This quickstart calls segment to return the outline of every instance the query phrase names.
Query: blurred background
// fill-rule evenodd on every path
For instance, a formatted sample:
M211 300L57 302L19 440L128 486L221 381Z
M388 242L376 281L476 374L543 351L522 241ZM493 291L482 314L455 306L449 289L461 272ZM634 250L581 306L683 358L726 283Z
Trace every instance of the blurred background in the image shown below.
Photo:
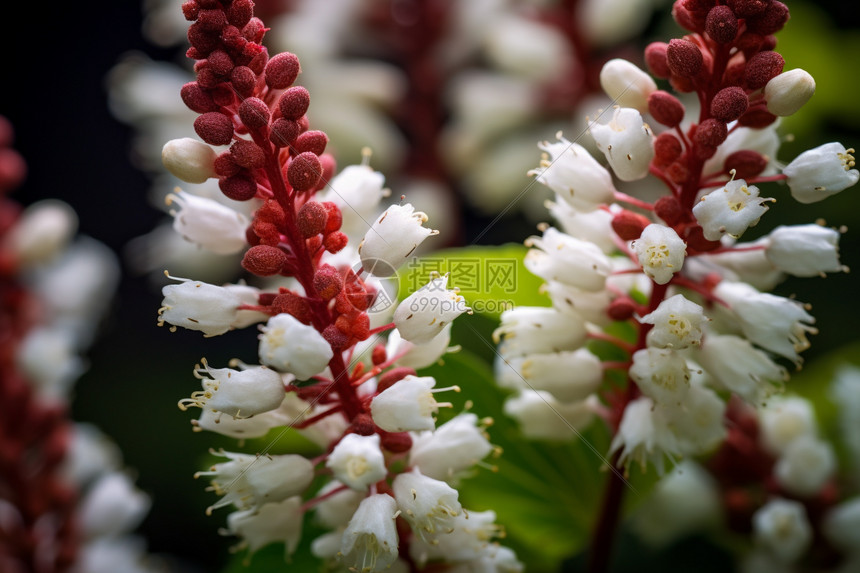
M182 45L157 46L142 33L145 10L137 2L100 0L96 2L23 5L25 17L5 17L0 42L4 63L0 110L16 127L16 147L30 165L27 180L14 196L25 205L50 196L68 201L78 213L81 232L100 240L122 255L131 240L151 231L165 216L151 201L152 176L143 169L151 165L132 144L138 129L117 120L108 107L108 73L130 52L185 66ZM191 332L171 333L155 324L161 295L148 278L127 268L111 314L90 357L90 371L78 382L73 417L94 422L121 445L128 465L138 470L138 485L154 497L154 506L142 529L152 552L173 555L185 561L187 570L215 571L226 561L229 542L216 538L224 516L205 517L204 509L213 499L191 475L202 467L208 447L228 446L231 441L207 434L192 433L189 414L179 412L175 402L193 389L192 367L201 356L235 356L253 363L253 331L207 340ZM590 95L560 84L542 101L548 108L495 128L480 141L457 140L457 133L436 133L448 151L468 160L457 162L441 152L430 158L419 148L435 127L412 127L396 106L386 111L390 134L377 136L375 166L386 174L395 194L418 179L446 189L439 216L449 245L518 243L533 232L537 221L549 218L536 199L517 196L530 180L515 160L519 180L502 172L486 181L475 181L476 173L494 173L517 157L527 167L538 165L539 151L523 156L511 135L533 142L551 138L560 126L575 134L576 102L585 106ZM787 69L802 67L814 75L820 90L806 108L783 124L782 134L795 134L785 142L778 157L786 163L803 150L834 140L860 148L860 78L853 69L852 54L860 53L860 17L853 3L837 1L788 2L793 17L779 38ZM777 292L811 303L821 332L805 356L810 364L832 349L860 340L859 313L851 297L860 291L858 273L784 282ZM856 187L815 206L781 199L755 231L761 234L776 224L805 223L820 217L832 226L847 225L842 242L843 263L860 270L860 201ZM634 58L650 40L667 40L678 32L668 15L669 4L662 1L642 12L640 31L612 45L597 46L589 53L595 70L609 57L621 54ZM452 125L482 93L479 87L454 97L452 106L413 113ZM452 69L476 66L514 73L521 64L485 53L475 62L450 57ZM359 53L365 59L379 56L372 49L361 53L360 34L333 48L335 56ZM347 133L340 167L359 160L355 150L366 143ZM387 2L368 2L377 5L364 31L382 29ZM407 82L403 96L422 103L421 92L439 85L423 86L414 94ZM285 12L285 7L272 0L258 4L270 14ZM487 194L505 180L512 190L500 195ZM409 2L391 2L392 18ZM386 44L371 36L366 43L377 50ZM454 81L447 71L434 78L437 82ZM763 194L788 199L786 191L774 190ZM150 96L140 84L134 88L141 99ZM468 134L471 125L467 117L458 127ZM526 7L550 2L508 2ZM396 67L401 63L391 54L386 63ZM513 113L501 101L499 115ZM309 74L311 61L298 51ZM343 3L331 1L332 13ZM493 145L510 141L510 149ZM190 120L178 129L190 131Z

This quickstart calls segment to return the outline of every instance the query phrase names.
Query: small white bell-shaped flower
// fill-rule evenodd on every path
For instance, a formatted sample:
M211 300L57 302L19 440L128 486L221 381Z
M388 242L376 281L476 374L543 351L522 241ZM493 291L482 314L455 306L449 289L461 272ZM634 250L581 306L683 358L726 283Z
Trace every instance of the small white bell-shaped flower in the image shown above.
M612 203L616 192L610 173L592 157L584 147L564 139L559 131L556 143L544 142L538 144L539 148L547 154L541 161L539 167L528 172L529 175L535 175L537 180L556 192L557 196L576 211L589 212L604 204Z
M715 387L721 387L737 394L750 404L757 405L782 388L784 382L788 380L788 374L786 370L771 359L767 354L756 348L747 340L738 336L709 334L702 344L700 352L696 356L696 360L701 364L716 383Z
M361 236L368 227L378 211L378 206L383 197L387 197L390 193L389 189L384 188L385 178L383 174L374 170L368 165L369 159L369 150L364 150L364 160L362 164L347 166L331 180L325 200L335 203L342 211L343 223L341 229L351 237L355 235Z
M811 404L808 400L795 396L772 398L760 412L759 416L761 441L767 451L776 456L782 456L792 442L804 436L815 436L817 432L817 424L815 414Z
M618 58L607 61L602 67L599 78L601 86L606 94L620 107L633 108L644 114L648 109L648 96L658 88L651 76L629 61Z
M856 553L860 543L860 496L841 502L826 513L822 523L822 531L827 540L837 548L847 553Z
M216 153L210 146L203 142L190 138L181 138L168 141L162 148L162 163L169 172L181 180L189 183L198 184L204 183L207 179L217 177L214 167Z
M20 264L29 265L49 262L65 250L78 228L78 217L74 210L65 202L53 199L49 199L36 202L28 207L21 215L6 237L9 246Z
M384 277L392 275L413 253L426 238L439 232L422 226L428 219L426 214L415 211L411 204L407 203L402 205L392 205L374 222L359 245L358 250L364 270L376 276Z
M504 413L518 422L523 436L529 439L568 440L576 435L575 431L579 431L590 425L600 403L594 394L583 400L568 402L560 402L549 392L525 388L508 398L504 404Z
M655 310L640 319L641 323L655 325L647 334L647 346L658 348L669 348L678 350L700 345L703 333L702 328L708 319L705 315L701 306L678 294L662 301Z
M336 528L346 526L365 496L364 492L349 488L337 480L332 480L325 484L319 491L316 497L324 499L315 504L314 508L316 520L321 524L330 528ZM338 536L338 547L341 541ZM334 490L340 490L333 494Z
M206 360L202 359L200 364L196 365L193 372L195 377L201 380L203 390L192 393L191 397L179 401L180 409L185 410L189 407L197 407L204 408L238 418L245 418L276 409L280 406L286 393L283 381L279 373L264 366L256 366L241 370L226 368L216 369L210 368Z
M759 196L759 189L753 185L747 185L743 179L736 179L729 182L723 187L715 190L702 197L693 208L693 213L701 227L705 238L712 241L716 241L726 234L735 238L740 237L748 228L757 224L761 217L768 209L767 202L775 201L771 198L763 198Z
M564 233L576 238L593 243L599 247L605 254L610 254L616 251L617 247L611 225L614 215L615 208L604 209L600 208L589 212L585 212L575 209L565 200L551 201L547 200L545 205L553 217L559 224Z
M547 391L563 402L582 400L597 389L603 378L603 368L600 359L586 348L581 348L574 351L535 354L499 361L496 368L498 385L515 390L528 388Z
M551 307L538 307L518 306L513 309L504 311L500 318L501 324L493 333L494 342L501 343L499 350L504 358L508 358L536 353L576 350L584 344L586 337L585 321L574 311L561 312Z
M648 173L650 163L654 156L653 135L648 125L644 122L640 112L632 108L619 107L614 110L612 118L606 125L595 122L589 123L589 129L597 146L603 153L618 178L624 181L632 181L644 178Z
M448 323L441 332L425 343L417 344L404 340L396 328L390 332L386 349L387 356L391 358L397 357L395 364L399 366L406 367L418 370L437 363L444 354L448 351L451 339L451 331L452 323Z
M417 534L426 541L434 539L440 534L450 533L454 524L453 518L461 513L462 507L458 500L459 493L445 482L425 476L417 469L407 473L401 473L393 480L392 489L399 508L403 516Z
M77 517L85 536L90 537L116 534L132 530L140 523L147 513L151 504L149 497L137 488L127 475L119 471L111 471L101 476L90 488L80 505Z
M327 458L326 466L333 472L336 479L356 490L362 490L384 478L387 473L384 456L380 448L380 438L378 434L366 436L350 433L345 436L334 448Z
M807 204L822 200L856 184L860 178L860 172L855 168L854 150L845 148L841 143L831 142L803 152L783 169L793 198L799 202Z
M590 242L578 239L565 234L552 227L546 227L541 237L533 236L525 241L526 247L534 247L529 250L524 259L525 266L532 273L548 281L556 281L588 291L603 291L607 277L613 271L609 259L598 246Z
M704 453L715 448L726 439L724 420L726 404L712 389L694 380L681 403L671 403L659 404L660 416L673 436L679 455L696 455Z
M819 493L824 485L832 476L836 469L836 456L830 443L810 435L805 435L799 437L791 442L778 460L774 468L774 475L781 486L788 492L794 495L805 496L813 496Z
M610 452L621 450L619 465L626 467L635 460L643 470L650 461L661 475L664 469L664 456L669 455L679 455L679 451L676 438L670 430L662 410L656 409L654 403L650 398L642 396L629 403L624 410L619 428L610 446Z
M812 529L809 523L804 506L796 501L778 498L770 501L757 511L752 517L753 529L753 535L756 542L769 550L784 563L791 563L798 559L805 553L812 541Z
M171 210L174 230L187 240L215 254L224 255L237 253L247 247L246 232L249 222L245 215L215 200L191 194L177 189L177 193L168 194L166 198L167 205L180 205L179 211Z
M339 556L342 562L350 569L358 572L367 573L383 571L397 559L399 541L395 521L398 512L397 503L394 498L386 494L374 494L363 499L343 534Z
M686 255L686 244L678 235L674 229L660 224L650 224L644 229L639 238L632 242L631 246L645 274L657 284L665 284L672 280L675 273L680 271L683 266Z
M764 89L764 95L768 111L775 115L784 117L792 115L801 109L811 98L815 94L816 84L814 78L804 70L799 68L781 73L769 80Z
M188 279L172 277L167 277L182 281L178 284L167 285L161 290L164 298L159 312L158 325L163 326L165 322L173 325L172 330L177 326L203 332L206 337L219 335L228 331L237 318L238 308L241 304L240 296L227 288Z
M294 553L301 537L303 519L302 500L300 496L294 496L280 502L268 503L257 509L251 509L233 512L227 516L227 524L229 532L242 538L245 544L252 553L271 543L284 542L287 556Z
M690 373L685 360L680 354L670 349L654 348L650 347L636 351L632 357L633 363L629 369L629 375L643 393L660 404L677 404L683 401L690 387Z
M299 380L306 380L323 371L334 355L331 346L314 327L304 324L288 313L281 313L270 318L266 325L260 327L259 359L262 363L279 371L291 373Z
M430 282L417 291L413 293L400 303L394 313L393 321L403 339L416 344L428 343L441 333L444 328L464 312L471 312L463 297L459 295L457 289L447 290L448 274L431 278Z
M847 271L847 268L840 263L838 246L840 231L817 224L805 225L779 226L768 235L765 253L768 260L780 270L792 275L802 277L820 276L827 272Z
M498 537L502 532L500 526L495 523L496 515L492 510L478 512L466 509L454 518L451 532L437 537L431 541L427 541L420 539L413 539L410 545L410 554L420 567L429 559L443 559L454 562L473 561L480 558L491 544L494 537Z
M433 432L423 432L413 435L413 443L409 453L409 464L419 468L424 475L435 479L448 480L470 468L489 454L493 449L479 425L477 416L472 413L462 413L440 426Z
M433 396L434 393L450 390L459 391L459 387L433 389L437 380L430 376L419 377L412 375L408 375L376 395L371 402L371 415L375 424L384 430L390 432L433 430L435 426L435 420L433 416L440 407L451 406L451 403L438 403Z
M612 322L606 312L613 298L612 292L608 289L604 289L592 292L588 291L556 281L549 281L542 286L541 291L549 296L554 308L562 312L574 311L587 321L599 326L606 326Z

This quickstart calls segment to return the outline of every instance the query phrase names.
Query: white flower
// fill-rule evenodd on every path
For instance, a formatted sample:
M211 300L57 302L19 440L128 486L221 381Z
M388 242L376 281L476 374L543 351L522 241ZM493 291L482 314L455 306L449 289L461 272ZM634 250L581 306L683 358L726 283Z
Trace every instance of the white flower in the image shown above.
M486 56L501 69L536 80L549 81L565 71L570 64L571 54L568 41L557 27L548 24L521 14L511 11L486 20L482 35L484 39Z
M458 492L446 483L423 475L417 469L407 473L401 473L393 480L392 491L403 516L417 534L425 541L435 539L439 534L448 533L453 529L454 519L463 510L458 500Z
M497 344L501 341L500 351L503 357L508 358L536 353L578 349L584 344L586 337L585 321L574 311L561 312L551 307L537 307L519 306L502 313L500 318L501 324L493 333L494 340Z
M652 463L660 474L664 473L664 455L674 455L679 454L676 438L669 429L667 423L661 410L655 409L653 400L643 396L632 401L625 408L618 430L610 446L610 453L620 450L619 465L627 467L633 461L637 462L643 470L648 462Z
M107 535L117 535L134 529L142 520L148 511L151 503L149 497L135 487L131 479L124 472L112 471L101 476L91 487L84 498L78 511L78 518L85 536L92 537Z
M714 295L728 303L744 334L750 341L767 350L790 359L799 365L802 361L797 353L808 348L810 344L806 336L807 332L814 334L818 331L810 325L816 320L807 313L802 304L794 300L766 293L761 293L749 285L727 281L721 281L714 290Z
M568 440L576 436L578 432L592 423L599 402L594 394L583 400L566 403L561 402L548 392L526 388L511 396L505 401L504 408L505 414L516 420L524 437L531 439Z
M535 354L499 361L495 369L499 385L511 389L526 389L545 390L563 402L582 400L597 389L603 378L603 370L601 360L585 347L578 350Z
M380 448L380 438L378 434L366 436L350 433L345 436L334 448L327 458L326 466L333 472L336 479L356 490L362 490L384 478L387 472L384 456Z
M179 401L179 409L186 410L189 406L204 408L238 418L244 418L279 408L285 396L285 388L280 374L263 366L251 367L241 371L228 368L215 369L210 368L206 360L202 359L202 365L196 365L193 372L195 377L201 380L203 390L192 393L191 397Z
M674 273L681 271L686 254L686 244L672 228L658 224L650 224L643 231L639 239L632 242L631 246L645 274L658 284L665 284L672 280Z
M556 281L549 281L542 286L541 291L547 294L550 298L554 308L562 312L574 311L588 322L601 326L606 326L612 322L606 311L613 298L609 288L591 292Z
M67 480L77 487L82 488L101 475L120 468L122 459L121 451L117 445L98 428L88 423L74 423L71 433L71 437L66 454L62 462L61 471L63 479Z
M782 455L793 442L803 436L815 436L817 429L815 414L809 401L795 396L772 398L760 412L760 422L761 440L766 450L777 456Z
M404 340L396 328L390 332L386 349L387 357L392 358L399 355L395 363L396 365L411 368L418 370L436 363L448 350L451 338L451 331L452 323L448 323L441 332L425 343L417 344Z
M340 558L347 567L359 573L371 573L383 571L398 558L398 536L395 524L395 518L398 510L396 500L387 494L373 494L362 501L343 534L340 552Z
M595 244L569 236L552 227L544 229L542 237L532 236L524 242L527 247L532 247L525 256L524 263L529 271L547 281L556 281L588 291L599 291L604 288L607 276L611 273L611 265L609 259Z
M262 363L280 371L294 374L299 381L308 379L324 370L334 355L330 345L314 327L304 324L288 313L281 313L270 318L266 326L261 326L259 349L259 358Z
M814 79L809 73L798 68L780 74L769 80L764 89L764 94L768 111L777 116L789 116L795 113L809 101L814 94L816 86Z
M480 512L465 510L454 518L451 532L437 537L430 542L415 538L410 545L410 554L421 567L429 559L443 559L447 561L468 561L480 558L491 544L492 539L499 535L501 531L499 526L495 524L496 514L492 510Z
M197 184L204 183L207 179L217 177L214 168L214 162L216 158L216 153L208 144L188 137L168 141L162 148L162 163L169 172L181 180L190 183Z
M458 387L430 390L435 386L436 380L430 376L419 377L412 375L408 375L376 395L371 402L371 415L376 425L386 431L391 432L433 430L435 426L435 420L433 416L441 406L450 406L450 404L438 404L432 393L454 389L459 391Z
M651 76L627 60L616 58L608 61L603 65L600 74L600 83L605 93L618 105L622 107L633 108L642 113L648 112L648 95L657 90L657 86Z
M822 526L823 533L829 542L839 549L847 553L857 553L860 546L860 498L856 497L842 502L828 511L823 519Z
M753 534L756 542L770 550L777 558L786 563L794 562L802 556L808 548L812 540L812 529L808 521L804 506L796 501L777 498L770 501L753 515Z
M576 4L574 17L578 28L584 36L588 46L594 48L607 49L629 40L643 31L649 22L654 6L649 0L589 0Z
M223 497L207 509L207 514L215 509L233 504L239 509L259 508L265 503L282 501L290 497L301 494L311 482L314 476L313 464L301 455L254 455L222 451L216 454L227 458L231 461L215 464L207 471L196 472L195 477L205 476L211 478L212 491Z
M394 313L393 321L403 339L416 344L428 343L441 333L443 329L462 313L471 311L462 296L458 295L456 290L447 290L448 274L430 279L430 282L417 291L413 293L400 303Z
M768 355L754 347L748 340L732 335L722 335L708 334L696 358L718 385L739 395L750 404L757 405L780 389L788 377L787 371L771 359Z
M851 462L851 466L856 475L860 475L860 432L856 431L860 418L860 369L854 366L843 365L837 369L829 391L830 400L839 405L838 420L838 426L843 444Z
M265 312L254 310L240 309L236 313L234 321L231 323L230 328L235 329L239 329L268 320L271 315ZM260 289L243 284L227 284L222 287L238 296L241 304L252 306L259 306L259 301Z
M810 435L803 435L790 442L778 460L774 469L774 475L781 486L789 493L801 496L813 496L820 492L827 480L831 478L836 468L836 458L832 447L829 443Z
M839 231L816 224L779 226L767 236L768 245L765 251L768 260L781 271L800 277L823 276L825 272L847 271L847 267L840 264L838 251Z
M701 344L703 326L707 319L704 314L701 306L688 300L682 295L678 294L662 301L654 311L640 319L641 323L655 325L647 334L647 346L662 348L683 349Z
M164 298L159 313L158 323L161 327L165 323L178 326L191 330L202 331L206 337L219 335L228 331L237 318L237 314L241 301L236 293L226 288L188 279L169 277L182 282L164 286L162 292Z
M529 171L528 175L535 175L537 180L556 192L557 196L577 211L588 212L592 211L602 204L612 203L616 192L610 173L591 156L583 146L568 141L559 134L557 143L543 142L537 146L549 155L541 160L539 167Z
M718 240L725 234L735 238L740 237L748 227L756 225L762 216L769 208L764 204L774 200L770 198L761 198L757 187L753 185L748 186L743 179L734 179L721 188L715 190L702 197L693 208L693 213L703 230L705 238L712 241Z
M193 430L198 432L204 430L239 439L250 439L265 436L270 429L288 424L291 420L284 415L281 408L257 414L249 418L235 418L204 408L197 420L192 420Z
M384 188L385 177L382 173L375 171L365 164L347 166L337 175L330 182L326 196L326 200L334 203L341 209L343 220L342 230L351 236L357 234L363 234L370 225L374 216L378 211L378 205L382 198L389 195L389 190Z
M293 554L300 540L303 520L302 501L300 497L296 496L279 502L268 503L259 508L233 512L227 516L227 525L230 533L242 537L251 552L255 551L271 543L278 542L285 543L287 555Z
M461 472L470 468L490 453L493 449L483 431L478 425L478 417L472 413L462 413L440 426L433 432L423 432L413 436L413 443L409 455L409 464L419 468L425 476L443 480L450 480Z
M599 208L589 212L584 212L573 207L566 201L560 200L554 202L549 200L544 203L551 214L559 223L564 233L576 238L596 244L605 254L611 254L617 250L611 225L614 215L614 208L606 209Z
M85 361L77 354L77 341L73 339L73 334L62 328L43 326L30 329L16 351L17 366L38 391L41 399L62 400L67 398L72 384L86 369Z
M365 496L364 492L345 487L342 483L336 480L332 480L323 486L317 493L317 497L325 497L322 501L318 502L314 507L316 519L324 526L331 528L346 526ZM344 488L336 493L330 493L340 488ZM340 544L340 536L338 536L338 548Z
M681 355L671 349L649 348L638 350L632 355L633 363L629 369L629 375L644 394L650 397L660 404L676 404L683 401L690 387L690 373L685 360Z
M21 215L6 237L9 246L19 262L25 265L30 265L48 262L57 257L66 247L78 229L78 218L74 210L67 203L53 199L49 199L36 202L28 207Z
M174 210L169 211L174 218L173 223L174 230L187 240L215 254L226 255L240 252L247 246L246 233L249 222L246 216L215 200L191 194L178 189L176 194L172 193L166 196L167 205L177 204L181 207L178 212Z
M724 419L726 404L714 391L702 384L693 382L683 402L679 404L669 403L658 405L659 417L673 434L678 453L685 455L696 455L704 453L716 447L725 440L726 434Z
M426 238L439 232L422 226L428 217L422 212L416 212L411 204L407 203L403 205L392 205L374 222L359 245L358 250L364 270L376 276L384 277L393 274L413 253Z
M70 571L74 573L114 573L118 571L125 573L157 573L164 569L159 562L152 563L147 557L145 543L142 538L129 535L122 536L98 537L81 544L74 566Z
M589 129L598 148L602 151L618 178L624 181L632 181L644 178L648 173L650 162L654 156L653 138L650 128L644 122L640 112L635 109L622 107L615 109L612 119L606 125L595 122L589 123Z
M836 142L831 142L803 152L783 169L783 174L787 176L787 181L793 198L801 203L812 203L822 200L855 184L860 180L860 172L855 169L854 150L848 149Z

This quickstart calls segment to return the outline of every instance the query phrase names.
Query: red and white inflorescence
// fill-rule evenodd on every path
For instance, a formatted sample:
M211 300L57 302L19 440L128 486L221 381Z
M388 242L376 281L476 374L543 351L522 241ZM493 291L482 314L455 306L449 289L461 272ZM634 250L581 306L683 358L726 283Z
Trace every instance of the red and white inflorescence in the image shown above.
M190 24L188 56L196 61L197 80L183 86L180 97L198 116L193 126L201 140L173 140L164 147L163 163L178 178L193 183L216 177L226 198L253 204L250 218L212 200L180 192L167 198L181 207L174 213L176 230L203 248L224 253L244 251L242 266L263 288L242 284L219 286L186 279L165 287L159 321L214 336L259 323L259 367L233 361L228 368L213 368L205 360L193 370L203 388L180 402L180 408L199 407L204 411L194 427L241 438L260 437L273 427L288 426L307 435L326 451L312 461L293 454L257 456L223 452L228 460L203 473L223 498L212 507L234 505L227 528L253 550L274 541L284 542L289 553L296 549L307 512L333 531L313 541L312 552L355 571L412 570L431 561L517 572L521 567L512 552L492 541L500 533L492 512L466 512L452 486L465 471L493 451L475 414L463 413L436 429L433 414L447 404L435 402L434 393L458 388L436 388L433 377L417 377L415 369L436 362L448 347L451 320L470 309L441 276L397 307L391 323L376 325L372 321L389 316L384 282L434 231L423 226L428 217L408 204L393 205L378 215L384 179L364 162L336 176L325 133L310 129L306 113L311 102L307 89L294 84L301 70L297 56L286 52L270 57L261 42L266 31L249 0L190 0L181 7ZM387 349L371 337L388 330L398 333ZM317 474L333 478L320 488L312 483ZM370 349L365 364L357 360Z

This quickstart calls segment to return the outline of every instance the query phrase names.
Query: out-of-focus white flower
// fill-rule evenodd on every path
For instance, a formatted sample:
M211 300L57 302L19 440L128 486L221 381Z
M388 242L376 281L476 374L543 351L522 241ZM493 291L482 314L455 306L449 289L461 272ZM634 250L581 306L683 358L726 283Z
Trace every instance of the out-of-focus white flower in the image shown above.
M191 406L205 408L238 418L251 416L279 408L285 396L285 388L279 373L266 367L251 367L244 370L235 370L230 368L212 369L203 358L202 365L195 365L194 376L201 380L204 390L192 393L191 397L179 401L179 407L184 410Z
M738 336L709 334L705 339L696 358L718 385L737 394L752 405L759 405L764 400L782 388L784 382L788 380L788 374L786 370L771 359L767 354L757 349L747 340Z
M261 327L259 350L259 356L262 363L282 372L288 372L295 375L300 380L308 379L324 370L334 355L331 346L314 327L304 324L290 314L281 313L270 318L266 326Z
M810 525L803 505L795 501L777 498L770 501L756 512L753 516L753 534L756 542L769 550L783 562L790 563L795 561L806 552L812 540L812 529Z
M96 427L87 423L75 423L73 429L68 451L63 460L61 472L71 483L81 488L87 485L97 477L108 472L116 470L121 466L122 456L119 447L108 437Z
M578 28L588 41L588 45L599 48L607 48L634 37L644 30L650 19L649 15L655 6L651 0L586 0L576 5L576 20L578 24Z
M841 233L834 229L815 224L779 226L768 235L765 253L769 261L780 270L794 276L807 277L823 275L827 272L838 272L848 270L839 260L838 242Z
M565 234L552 227L544 229L542 237L533 236L526 240L525 245L531 248L525 256L524 263L530 272L548 281L556 281L588 291L599 291L603 289L607 277L612 270L608 257L594 244Z
M680 354L670 349L646 348L633 353L633 363L629 369L629 374L643 393L660 404L677 404L683 401L689 388L690 373L685 360Z
M227 332L237 318L237 314L241 301L236 293L227 288L189 279L170 277L181 282L164 286L162 292L164 298L159 313L158 325L162 326L166 323L184 328L203 332L205 336L216 336Z
M539 80L549 80L564 72L571 58L571 46L558 28L550 26L531 18L509 12L489 20L484 34L486 54L493 63L504 70Z
M554 308L562 312L575 311L587 321L599 326L607 326L611 321L606 311L612 299L612 293L607 289L591 292L556 281L549 281L543 285L542 289L550 298Z
M392 491L403 516L421 538L428 542L442 534L450 533L455 517L461 513L462 508L458 500L459 493L445 482L423 475L418 469L407 473L401 473L392 481Z
M393 321L403 339L416 344L423 344L432 341L448 325L456 318L465 312L471 311L456 289L451 290L447 289L448 274L433 278L420 289L409 296L400 303L394 313Z
M689 260L689 265L684 269L687 275L700 279L711 273L715 273L728 280L745 282L762 292L773 288L785 279L785 273L775 267L768 259L765 250L768 242L766 237L750 243L735 243L736 249L730 249L714 254L701 254ZM756 249L749 249L749 247L763 247Z
M780 456L785 452L792 442L803 436L815 436L817 432L817 425L815 415L809 400L794 396L772 398L759 413L761 436L761 441L765 448L773 455Z
M440 426L433 432L424 432L413 435L413 444L409 454L409 464L419 468L424 475L442 480L450 480L485 457L492 451L492 447L478 424L478 417L472 413L462 413Z
M637 462L643 470L649 461L662 475L664 467L664 456L669 455L679 455L678 445L675 437L670 430L661 410L655 409L653 400L644 396L636 399L628 404L624 411L619 428L610 446L610 452L621 451L618 463L622 466L629 466L631 462Z
M856 497L843 502L829 510L824 517L822 524L823 533L829 542L844 552L857 554L860 547L860 498Z
M659 404L659 420L667 426L672 433L679 453L683 455L697 455L710 451L719 445L726 437L724 418L726 403L710 388L694 381L690 386L683 402Z
M804 70L797 68L780 74L770 79L763 90L768 111L777 116L790 116L800 110L811 98L814 94L816 86L814 78Z
M497 384L510 389L518 390L528 388L547 391L564 403L584 399L598 388L603 378L603 370L601 360L586 348L581 348L574 351L530 354L526 356L500 360L496 366Z
M576 350L584 344L586 337L585 321L574 311L560 312L552 307L537 307L519 306L501 313L500 325L493 333L494 340L498 345L501 341L500 352L504 358L509 358L537 353Z
M703 333L702 329L707 319L701 306L687 299L682 295L678 294L662 301L655 310L640 319L641 323L655 325L647 334L647 345L658 348L669 348L678 350L700 345Z
M643 231L639 239L632 242L631 246L645 274L658 284L666 284L671 280L675 273L679 272L683 266L686 253L686 244L678 235L674 229L660 224L650 224Z
M386 494L374 494L365 498L360 504L343 534L340 552L340 559L348 567L358 571L383 571L398 558L398 536L395 524L395 519L398 508L394 498Z
M433 416L441 406L446 406L451 404L438 404L432 393L453 389L449 388L432 390L437 380L430 376L419 377L412 375L408 375L376 395L371 402L371 415L376 425L388 432L416 431L431 430L435 429L435 420ZM452 388L458 390L458 386Z
M150 507L150 500L148 496L136 488L130 478L120 471L113 471L105 474L94 483L84 498L78 511L78 516L83 532L87 537L106 536L116 536L134 529L143 519Z
M246 231L250 221L244 215L217 201L178 190L177 194L168 194L166 201L169 206L174 203L180 206L179 211L170 210L174 218L173 225L174 230L187 240L215 254L224 255L238 253L247 246Z
M629 61L619 58L608 60L603 66L600 73L600 83L605 93L611 98L615 104L625 108L633 108L642 113L648 112L648 95L657 90L657 86L651 76Z
M348 165L330 181L326 195L326 200L334 203L340 208L343 218L342 230L352 237L356 235L362 236L372 224L375 215L378 211L379 201L390 194L390 190L384 188L385 177L382 173L375 171L366 164Z
M216 156L215 151L207 144L191 138L181 138L168 141L162 149L162 163L169 172L181 180L190 183L198 184L217 176L214 169L214 163Z
M558 400L549 392L524 388L504 402L504 413L519 422L520 429L525 437L531 439L568 440L580 430L588 426L593 420L599 401L593 394L584 400L565 403Z
M729 182L723 187L715 190L702 197L692 210L698 222L702 227L703 233L706 239L714 241L718 240L725 234L735 238L740 237L748 227L756 225L762 216L769 208L764 204L774 200L770 198L763 198L759 196L759 189L753 185L748 186L743 179L737 179Z
M437 537L431 542L415 539L410 545L410 554L421 567L429 559L443 558L449 561L472 561L482 557L494 538L500 534L500 527L495 524L496 514L492 511L478 512L464 509L462 513L454 518L451 532Z
M838 369L831 384L829 395L831 400L839 406L839 412L838 419L841 432L840 436L849 454L848 458L854 472L855 482L860 474L860 432L855 432L860 422L860 368L845 365Z
M783 173L787 178L792 197L799 202L807 204L822 200L856 184L860 178L860 173L855 167L854 150L845 148L841 143L831 142L803 152L783 169Z
M125 573L157 573L164 570L163 564L156 562L145 554L145 544L142 539L128 535L122 536L99 537L83 543L71 573L114 573L118 571Z
M555 202L546 200L545 205L551 214L559 223L563 231L570 236L597 244L605 254L610 254L616 251L617 247L614 240L611 224L614 215L610 209L598 209L588 212L579 211L562 199Z
M602 151L617 177L623 181L632 181L644 178L648 173L650 162L654 156L653 135L648 125L644 123L640 112L632 108L619 107L615 109L611 120L606 125L595 122L589 123L589 129L598 148Z
M327 527L336 528L346 526L365 496L364 492L358 491L347 487L336 479L326 483L319 491L316 497L325 498L314 506L315 516L318 522ZM340 535L338 535L338 549L340 542ZM340 489L337 493L330 493Z
M64 202L54 199L47 199L35 203L26 208L7 236L11 250L16 256L19 263L25 266L44 263L54 259L65 250L78 228L78 217L72 208Z
M367 436L350 433L345 436L334 448L327 458L326 466L333 472L336 479L356 490L364 490L370 485L384 478L387 472L384 457L380 448L380 438L378 434Z
M451 322L443 328L441 332L425 343L417 344L404 340L397 329L393 329L389 335L386 350L387 356L391 358L401 355L396 361L396 365L411 368L416 370L427 367L437 362L448 350L451 338Z
M389 276L408 259L426 238L439 232L422 226L428 217L422 212L416 212L411 204L407 203L403 205L392 205L374 222L359 245L358 250L364 270L376 276Z
M71 386L86 369L85 361L77 353L77 344L71 333L61 328L45 326L30 330L17 349L16 362L21 371L36 388L43 399L63 400L68 397Z
M611 203L614 199L616 191L610 173L592 157L590 153L581 145L568 141L559 134L557 142L551 143L546 141L539 143L538 147L548 155L541 160L540 167L529 171L529 175L535 175L536 179L554 191L559 198L578 211L589 212L601 205Z
M827 442L810 435L803 435L790 442L778 460L774 469L775 476L780 485L789 493L801 496L812 496L819 492L824 485L832 476L836 468L836 458L832 446Z
M251 552L255 551L271 543L279 542L285 544L287 556L295 551L301 536L303 512L301 508L302 501L300 497L296 496L278 502L268 503L257 509L251 509L233 512L227 516L227 525L230 533L240 536Z

